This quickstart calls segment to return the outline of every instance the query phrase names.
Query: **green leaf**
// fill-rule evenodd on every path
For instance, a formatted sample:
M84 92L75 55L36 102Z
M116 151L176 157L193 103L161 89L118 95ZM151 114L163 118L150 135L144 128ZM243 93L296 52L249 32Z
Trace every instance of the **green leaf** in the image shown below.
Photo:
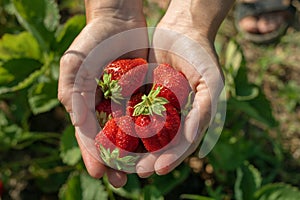
M15 14L17 17L20 24L35 37L39 44L43 52L47 52L51 49L48 48L54 39L54 33L52 30L57 26L59 17L58 16L57 6L54 0L12 0L15 8ZM48 21L52 18L53 22ZM53 25L50 25L51 22Z
M225 67L227 83L229 91L232 93L231 95L236 98L240 100L249 100L255 98L258 94L258 88L254 85L249 83L248 80L248 75L246 65L246 60L240 47L237 42L233 41L230 41L227 47L225 55Z
M219 140L208 157L210 162L216 170L234 171L243 164L243 162L252 156L254 147L252 142L241 137L238 137L232 136L232 133L227 131L223 131ZM216 174L218 175L222 175L221 172L220 174Z
M61 138L60 149L60 155L64 163L72 166L78 163L81 159L81 153L77 143L77 141L75 137L75 131L73 126L70 126L66 128Z
M76 15L68 20L61 29L57 32L57 36L56 37L57 42L54 47L54 48L59 54L60 55L67 50L67 49L71 44L76 37L84 27L86 22L85 20L85 16L83 15Z
M270 127L274 127L278 126L278 122L275 119L273 115L273 112L272 107L269 100L266 97L262 90L260 90L259 95L255 98L249 101L250 105L256 110L259 115L261 120L263 120L264 123Z
M18 84L20 82L27 78L30 74L41 67L42 65L41 63L35 60L31 59L24 58L20 58L18 59L13 59L6 62L1 66L0 67L0 86L11 87Z
M3 102L10 102L6 106L4 105L3 109L5 112L8 118L14 122L12 123L20 124L24 129L28 130L29 126L28 122L27 121L31 114L32 114L27 100L27 92L26 90L22 90L15 93L11 93L3 95L0 95L0 99L5 101Z
M33 114L37 114L49 111L59 104L59 102L57 98L57 90L58 84L55 80L50 82L43 82L33 85L33 87L29 89L28 98L29 104L33 113Z
M15 35L11 34L7 34L3 35L0 41L0 60L4 60L4 61L12 59L21 58L31 58L36 60L40 60L41 54L41 53L38 42L36 40L30 33L26 32L23 32Z
M228 109L236 111L241 111L248 115L250 117L261 123L262 123L270 127L274 127L278 125L272 113L272 109L270 104L263 94L261 92L257 97L251 100L247 101L241 101L237 99L233 98L230 98L227 103L228 107Z
M0 152L2 152L6 151L11 148L15 146L18 142L19 138L21 137L22 133L23 130L18 126L15 124L9 125L11 124L7 124L4 126L0 126Z
M260 172L252 165L247 162L245 162L242 166L237 169L237 176L234 187L235 197L238 200L253 200L254 196L254 192L261 186L262 180Z
M245 66L241 66L238 71L236 77L234 78L235 86L235 90L234 94L237 99L242 100L249 100L254 98L259 94L259 90L258 87L248 82L248 76L247 78L248 73L246 68Z
M298 104L300 101L300 87L296 80L291 80L286 84L284 84L284 85L280 87L279 93L280 97L285 99L285 106L289 112L291 112L295 109L296 109Z
M185 200L185 199L188 200L215 200L215 199L208 197L197 195L188 194L184 194L180 196L180 199Z
M55 143L56 141L60 135L59 134L47 132L48 133L42 132L23 132L17 139L18 139L17 144L13 147L16 149L23 149L27 147L32 145L34 142L39 141L45 141L49 142L52 140L50 139L55 139Z
M44 24L47 29L47 30L51 31L55 31L59 24L60 16L58 6L56 2L57 1L51 0L47 0L46 2L45 0L46 6L45 11Z
M105 190L105 188L100 180L92 178L88 174L84 173L82 173L80 177L81 182L82 194L82 199L87 200L104 200L108 199L108 196Z
M131 196L136 197L138 197L141 192L141 184L137 175L135 174L128 174L127 178L128 176L127 182L125 186L123 188L126 192L131 194Z
M73 174L71 174L67 181L61 188L59 192L59 199L62 200L82 200L82 191L80 179L80 176L76 174L75 176L73 172Z
M141 197L142 193L141 183L137 175L137 174L132 173L134 174L128 174L127 177L127 182L125 186L120 188L116 188L112 186L108 183L107 176L103 179L107 184L109 188L110 189L116 194L126 199L138 199Z
M168 174L163 176L153 175L150 179L151 182L153 187L155 187L157 191L159 191L161 195L165 195L185 180L186 180L189 175L190 171L190 169L187 165L183 164L181 165Z
M15 92L23 89L29 86L36 81L36 79L43 75L49 67L49 65L48 64L44 64L39 70L35 70L34 72L30 74L23 80L18 81L16 85L0 87L0 94L10 93L11 92ZM18 64L17 68L21 63L13 63L16 64ZM9 78L11 78L10 76Z
M228 43L228 44L225 55L225 67L229 72L231 74L235 77L237 74L239 70L239 68L245 64L245 59L243 53L238 44L238 43L232 40Z
M40 169L43 170L49 175L45 177L36 177L35 182L35 183L40 190L44 193L56 193L60 188L62 184L64 184L65 181L68 177L68 173L64 172L58 173L54 173L50 175L47 171L47 169Z
M152 185L148 185L143 188L143 200L164 200L164 198L161 193L158 189L158 188Z
M253 199L258 200L299 200L300 198L300 190L297 188L287 184L283 183L271 183L273 184L268 184L264 186L257 191L256 192L254 196L255 198Z

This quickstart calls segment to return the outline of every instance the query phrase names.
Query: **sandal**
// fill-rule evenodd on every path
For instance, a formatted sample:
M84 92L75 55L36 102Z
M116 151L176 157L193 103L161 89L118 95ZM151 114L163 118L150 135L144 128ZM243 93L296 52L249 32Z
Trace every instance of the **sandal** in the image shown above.
M296 9L292 5L291 1L287 1L291 3L284 3L284 0L258 0L252 3L240 2L237 5L235 9L235 25L238 31L242 34L244 38L255 43L262 44L270 43L275 41L285 34L286 30L290 25L295 14ZM290 17L286 18L282 24L275 30L269 33L251 33L240 29L239 24L240 20L248 16L257 16L268 13L276 12L277 11L290 11Z

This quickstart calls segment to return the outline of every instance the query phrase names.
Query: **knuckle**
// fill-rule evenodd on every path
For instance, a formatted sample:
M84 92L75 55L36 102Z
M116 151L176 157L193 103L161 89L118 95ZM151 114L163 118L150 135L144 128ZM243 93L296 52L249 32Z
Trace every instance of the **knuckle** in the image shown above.
M67 112L71 112L72 111L71 107L73 107L69 105L70 103L70 94L65 91L66 90L60 90L59 88L58 92L57 97L59 101L63 104Z
M82 62L85 58L86 57L83 53L73 50L67 50L60 59L60 67L66 66L71 67L69 66L74 66L79 67Z

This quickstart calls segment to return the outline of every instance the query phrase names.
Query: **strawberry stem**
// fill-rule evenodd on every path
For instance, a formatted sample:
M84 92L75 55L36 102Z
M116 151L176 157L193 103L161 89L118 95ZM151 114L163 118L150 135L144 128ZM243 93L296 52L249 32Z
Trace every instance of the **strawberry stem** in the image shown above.
M133 116L146 115L152 115L156 114L162 116L162 113L167 110L166 109L164 106L166 104L170 102L166 99L162 97L158 97L158 95L160 92L162 87L158 87L155 89L154 90L154 85L148 95L143 95L142 98L142 102L139 103L134 106L134 109Z
M184 116L187 116L190 111L192 108L192 99L194 95L194 93L195 92L191 91L188 96L187 103L185 104L184 109L181 110L181 114Z
M103 93L105 98L107 99L111 99L116 103L121 104L120 100L122 100L124 99L121 93L122 89L120 85L119 85L117 80L112 80L112 75L104 72L102 80L96 79L96 81L98 85L101 89Z

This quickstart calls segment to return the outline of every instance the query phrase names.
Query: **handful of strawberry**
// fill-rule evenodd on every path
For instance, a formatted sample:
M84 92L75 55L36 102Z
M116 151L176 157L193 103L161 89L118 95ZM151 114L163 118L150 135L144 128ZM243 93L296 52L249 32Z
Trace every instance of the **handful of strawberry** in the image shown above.
M185 106L191 89L188 82L183 74L177 71L168 64L159 64L153 71L152 87L150 91L146 92L147 87L135 87L143 85L148 69L147 62L140 58L135 59L127 59L115 61L105 67L103 76L98 80L98 85L101 89L103 94L103 99L96 107L96 112L99 123L103 128L97 135L95 139L95 144L100 153L102 160L111 167L115 167L120 170L124 170L129 169L134 166L138 158L137 156L128 155L131 152L136 153L151 152L155 152L167 147L169 143L172 145L176 144L176 134L180 132L181 126L181 107Z

